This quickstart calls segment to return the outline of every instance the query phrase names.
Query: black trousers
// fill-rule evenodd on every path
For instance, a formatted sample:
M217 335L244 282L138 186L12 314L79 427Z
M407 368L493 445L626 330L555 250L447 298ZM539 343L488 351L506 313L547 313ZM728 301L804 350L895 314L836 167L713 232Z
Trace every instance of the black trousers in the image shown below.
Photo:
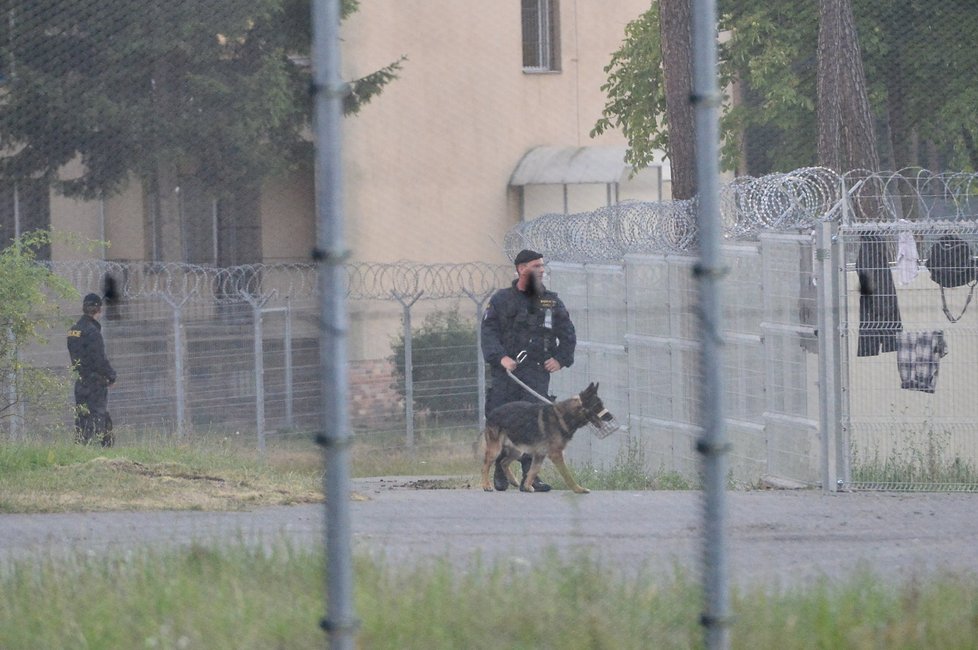
M108 387L100 381L76 381L74 391L76 407L75 424L75 431L76 441L80 443L88 443L92 441L97 441L104 447L113 446L112 423L107 408Z
M493 368L491 375L491 384L486 396L485 412L487 416L496 408L510 402L519 401L525 401L540 403L539 399L531 394L510 378L503 368ZM513 373L525 384L542 396L548 398L550 375L542 366L531 362L525 362Z

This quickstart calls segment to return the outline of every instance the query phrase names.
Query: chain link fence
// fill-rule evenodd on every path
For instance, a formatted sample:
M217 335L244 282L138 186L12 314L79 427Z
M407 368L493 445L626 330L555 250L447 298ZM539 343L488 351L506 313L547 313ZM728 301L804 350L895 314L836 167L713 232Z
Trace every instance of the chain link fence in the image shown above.
M915 173L834 175L821 168L741 180L724 187L726 326L728 426L733 443L731 478L740 484L823 484L829 462L820 443L825 431L820 371L833 374L840 398L839 458L830 460L838 485L866 486L972 485L976 452L969 432L974 345L968 283L942 290L951 315L942 315L942 291L926 266L935 246L952 234L967 245L964 274L976 252L971 193L975 175ZM105 334L121 379L112 394L113 412L121 426L175 433L238 430L258 438L313 430L318 418L316 276L312 265L278 264L217 268L192 265L77 261L48 264L82 293L113 287L114 298L106 307ZM692 219L686 243L656 233L657 220L683 224L675 215L696 206L676 201L665 211L660 204L633 204L563 219L543 217L515 228L506 236L509 248L536 247L549 257L549 282L569 306L579 335L576 365L554 377L556 395L570 396L591 381L602 381L610 409L631 426L628 435L602 439L586 437L572 450L576 462L612 466L626 452L639 450L649 471L696 477L699 405ZM362 356L350 361L352 422L359 434L384 436L394 444L414 445L419 430L478 430L487 385L478 345L478 324L489 296L513 277L511 266L403 263L346 265L346 294L352 305L352 335L364 339ZM939 332L945 353L910 363L899 354L870 354L863 349L878 327L891 327L889 352L897 352L896 339L917 332ZM834 223L838 292L819 291L818 224ZM819 346L819 313L838 313L839 361L826 368ZM29 358L48 368L64 369L65 358L59 338L47 348L32 351ZM942 390L915 389L904 376L932 363ZM878 304L892 306L901 322L881 321L865 292L871 281ZM882 282L897 270L912 282ZM12 433L20 426L16 417L6 424ZM653 234L629 239L627 233Z
M478 330L488 298L514 278L509 260L525 247L545 254L548 280L570 309L580 340L575 364L554 376L551 392L565 398L598 380L606 405L627 428L605 439L579 434L568 450L574 463L602 470L636 461L645 474L671 474L698 486L703 400L696 267L698 202L692 196L693 139L668 112L689 105L690 91L659 73L675 69L682 15L659 16L662 3L638 0L459 3L336 0L342 20L342 84L330 89L314 78L312 4L303 0L99 0L0 0L0 247L40 230L54 235L37 248L38 261L78 292L105 295L104 336L119 377L108 398L118 441L148 432L176 438L241 433L260 447L320 430L324 407L318 273L317 204L342 202L352 252L340 251L349 310L350 424L360 438L397 451L417 446L427 432L448 432L457 451L477 437L487 388ZM722 158L730 176L722 187L724 395L732 486L975 491L978 487L976 285L978 246L978 49L978 10L968 3L719 1ZM10 361L0 372L0 438L20 441L36 431L68 436L74 399L65 385L59 407L30 401L15 371L21 361L68 380L68 357L61 330L79 313L79 300L52 296L61 318L46 339L14 351L11 321L0 319L0 345ZM344 191L330 194L317 175L313 103L318 94L342 97ZM870 167L840 174L819 166Z

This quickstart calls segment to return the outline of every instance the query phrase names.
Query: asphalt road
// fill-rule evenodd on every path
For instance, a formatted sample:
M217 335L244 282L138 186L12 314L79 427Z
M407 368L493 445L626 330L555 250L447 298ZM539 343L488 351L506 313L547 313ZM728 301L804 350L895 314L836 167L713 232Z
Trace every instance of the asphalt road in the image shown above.
M354 551L402 563L446 556L463 567L478 557L485 561L533 563L550 547L569 558L582 551L611 569L631 572L640 567L671 573L678 565L698 576L703 554L703 512L701 495L696 492L594 492L582 496L559 490L545 494L485 493L477 489L419 489L416 478L362 479L354 483L351 511ZM974 541L978 537L977 494L822 493L815 491L756 491L728 493L726 534L729 575L734 583L745 586L758 583L786 586L820 577L843 578L862 566L896 579L933 571L978 572ZM110 552L188 544L271 543L284 540L297 547L323 547L325 505L302 505L241 512L129 512L32 515L0 515L0 566L12 559Z

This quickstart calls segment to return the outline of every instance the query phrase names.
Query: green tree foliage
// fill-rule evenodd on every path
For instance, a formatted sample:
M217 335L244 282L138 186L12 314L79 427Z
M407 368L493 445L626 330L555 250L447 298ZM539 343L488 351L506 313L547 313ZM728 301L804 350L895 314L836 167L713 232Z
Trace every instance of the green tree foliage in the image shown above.
M428 315L421 326L412 331L412 364L414 401L416 408L429 410L435 414L449 419L472 418L477 410L478 402L477 379L483 368L477 357L476 325L463 319L456 309L445 311L438 311ZM393 341L391 360L394 364L397 379L395 387L402 396L406 396L404 348L406 343L402 334Z
M853 9L883 166L894 168L921 166L937 169L978 169L978 84L974 83L978 66L978 4L964 0L936 3L919 0L853 0ZM719 0L721 85L732 91L721 119L724 168L757 175L815 164L817 140L816 95L819 6L817 0ZM651 162L654 150L668 150L669 131L662 117L665 113L657 5L653 3L650 10L628 25L624 41L607 66L608 82L603 87L609 98L592 134L619 127L629 142L628 162L641 168Z
M46 267L36 262L37 250L49 244L49 234L43 231L36 231L16 239L0 252L0 420L6 420L17 414L22 403L30 403L32 412L48 414L66 412L67 380L62 373L25 363L20 352L32 344L44 342L53 327L66 324L59 313L57 299L79 296L66 280L55 275Z
M85 197L109 196L123 189L132 174L154 191L167 191L168 176L159 170L175 169L198 177L216 196L251 184L295 162L305 150L302 134L311 113L307 56L310 44L310 0L172 0L168 2L135 2L128 0L0 0L0 55L5 93L0 108L0 137L11 153L0 161L0 179L45 178L66 195ZM353 84L347 112L354 112L396 74L400 60ZM61 179L66 164L80 159L80 172ZM356 10L358 2L345 0L344 15Z

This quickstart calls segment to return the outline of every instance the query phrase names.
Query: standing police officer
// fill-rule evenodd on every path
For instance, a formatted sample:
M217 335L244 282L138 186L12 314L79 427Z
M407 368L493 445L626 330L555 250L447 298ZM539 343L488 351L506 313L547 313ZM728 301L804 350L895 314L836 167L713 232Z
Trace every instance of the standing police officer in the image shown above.
M515 401L539 401L507 375L507 370L540 395L548 397L550 374L573 364L576 341L575 329L566 308L555 292L549 291L543 285L544 262L542 254L531 250L522 250L514 260L518 277L509 288L500 289L491 297L481 325L483 358L491 368L491 387L486 397L485 414L504 404ZM507 490L508 482L497 458L494 474L494 488L499 491ZM528 453L520 458L524 480L532 459ZM533 483L534 491L543 492L552 489L538 478Z
M107 410L108 387L116 381L116 373L107 359L99 320L102 312L102 299L92 292L83 298L83 314L76 324L67 332L67 345L73 369L78 373L74 388L76 407L75 429L77 443L88 443L94 439L99 441L103 447L109 447L113 444L111 420Z

